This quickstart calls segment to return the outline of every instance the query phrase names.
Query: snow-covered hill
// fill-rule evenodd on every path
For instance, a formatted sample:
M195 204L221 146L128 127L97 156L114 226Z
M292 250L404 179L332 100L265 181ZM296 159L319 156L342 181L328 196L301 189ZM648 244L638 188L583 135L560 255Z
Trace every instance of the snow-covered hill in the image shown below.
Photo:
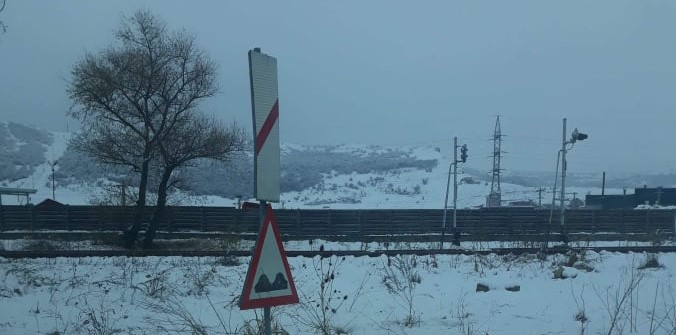
M452 153L444 153L435 145L412 147L387 147L348 145L324 146L308 146L284 144L282 159L283 192L279 208L348 208L355 209L378 208L443 208ZM55 197L57 201L69 204L87 204L100 200L106 184L119 183L119 180L107 180L95 164L87 164L86 158L76 156L66 147L71 133L48 133L49 140L36 141L32 146L41 146L42 158L32 158L30 174L17 179L6 178L0 182L5 187L33 188L37 190L31 201L37 203L52 196L52 174L50 162L57 160ZM174 202L178 204L197 204L211 206L234 206L238 194L246 201L252 189L250 155L242 155L228 166L205 164L184 173L191 177L191 183L180 191ZM459 166L458 207L482 206L490 190L490 183L486 177L490 167L463 170L463 163ZM542 175L531 179L525 174L513 180L525 180L530 186L502 183L502 198L504 203L530 201L535 204L551 202L551 189L553 178L546 183ZM583 198L588 193L600 194L600 187L575 186L566 188L571 197ZM16 147L5 151L18 151L23 143L10 134L3 144L7 147ZM6 196L2 198L4 204L19 204L22 200ZM549 188L539 198L536 186ZM607 189L606 194L621 193L621 189ZM44 137L45 131L34 129L33 134ZM448 205L452 205L452 185L450 186ZM21 126L24 133L30 133L30 127ZM8 123L3 129L9 129Z
M281 195L285 208L393 208L423 208L428 209L443 208L449 174L449 165L452 160L452 152L446 155L432 146L422 147L399 148L422 160L434 160L438 162L435 167L428 169L407 168L376 172L343 174L331 173L325 174L322 185L297 192L288 192ZM457 203L459 207L475 207L484 205L491 188L490 182L479 180L477 175L463 172L462 166L458 170L458 198ZM539 201L537 188L512 184L502 183L502 199L505 204L517 201L531 201L536 205ZM579 199L589 192L600 193L600 189L589 187L569 187L566 192L576 192ZM551 203L551 192L542 194L542 204ZM448 205L452 206L452 176L451 178ZM620 189L605 191L620 193Z

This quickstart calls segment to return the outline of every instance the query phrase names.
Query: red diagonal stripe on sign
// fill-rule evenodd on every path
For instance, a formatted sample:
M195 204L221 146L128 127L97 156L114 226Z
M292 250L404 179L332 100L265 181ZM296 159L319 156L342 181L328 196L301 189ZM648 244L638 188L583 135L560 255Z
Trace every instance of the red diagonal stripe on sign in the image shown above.
M274 104L271 111L268 115L262 127L257 136L256 141L255 153L257 156L260 151L265 143L279 116L278 99L277 99Z

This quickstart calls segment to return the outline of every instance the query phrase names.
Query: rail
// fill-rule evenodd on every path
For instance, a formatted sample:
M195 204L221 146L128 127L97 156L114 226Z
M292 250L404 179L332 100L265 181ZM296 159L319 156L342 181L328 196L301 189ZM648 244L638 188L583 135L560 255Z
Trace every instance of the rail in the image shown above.
M314 251L286 251L287 257L306 257L355 256L378 257L383 255L392 256L408 254L423 255L486 255L490 254L505 255L537 254L541 253L550 254L558 254L573 251L582 251L632 253L671 253L676 252L676 246L639 246L609 247L594 247L574 248L554 247L546 249L534 248L497 248L481 250L461 249L457 248L449 249L411 249L366 251L358 250ZM241 257L251 256L251 251L208 251L186 250L59 250L57 251L0 251L0 258L14 259L23 258L54 258L61 257L70 258L93 257L167 257L171 256L186 257L222 257L226 256Z

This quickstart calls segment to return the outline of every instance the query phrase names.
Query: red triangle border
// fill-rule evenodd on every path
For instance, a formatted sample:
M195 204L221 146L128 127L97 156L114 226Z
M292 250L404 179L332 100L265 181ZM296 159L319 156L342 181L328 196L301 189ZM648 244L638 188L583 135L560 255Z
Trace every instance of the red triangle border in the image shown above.
M297 292L282 242L281 235L271 206L268 206L263 224L259 232L251 262L250 262L240 300L239 306L241 310L299 303ZM256 299L248 299L254 286L255 274L261 255L268 229L272 229L282 260L291 291L290 295L275 297Z

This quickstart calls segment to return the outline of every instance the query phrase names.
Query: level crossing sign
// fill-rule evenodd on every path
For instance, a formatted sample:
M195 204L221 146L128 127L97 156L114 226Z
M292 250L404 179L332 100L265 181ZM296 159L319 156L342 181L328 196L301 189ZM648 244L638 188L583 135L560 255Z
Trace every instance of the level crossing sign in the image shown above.
M263 224L261 226L251 262L250 262L240 300L240 309L247 309L267 307L298 303L299 301L296 289L282 243L281 237L272 208L268 206Z
M254 139L254 197L260 201L280 202L280 155L279 132L279 104L277 74L277 58L262 53L259 47L249 51L249 63Z

